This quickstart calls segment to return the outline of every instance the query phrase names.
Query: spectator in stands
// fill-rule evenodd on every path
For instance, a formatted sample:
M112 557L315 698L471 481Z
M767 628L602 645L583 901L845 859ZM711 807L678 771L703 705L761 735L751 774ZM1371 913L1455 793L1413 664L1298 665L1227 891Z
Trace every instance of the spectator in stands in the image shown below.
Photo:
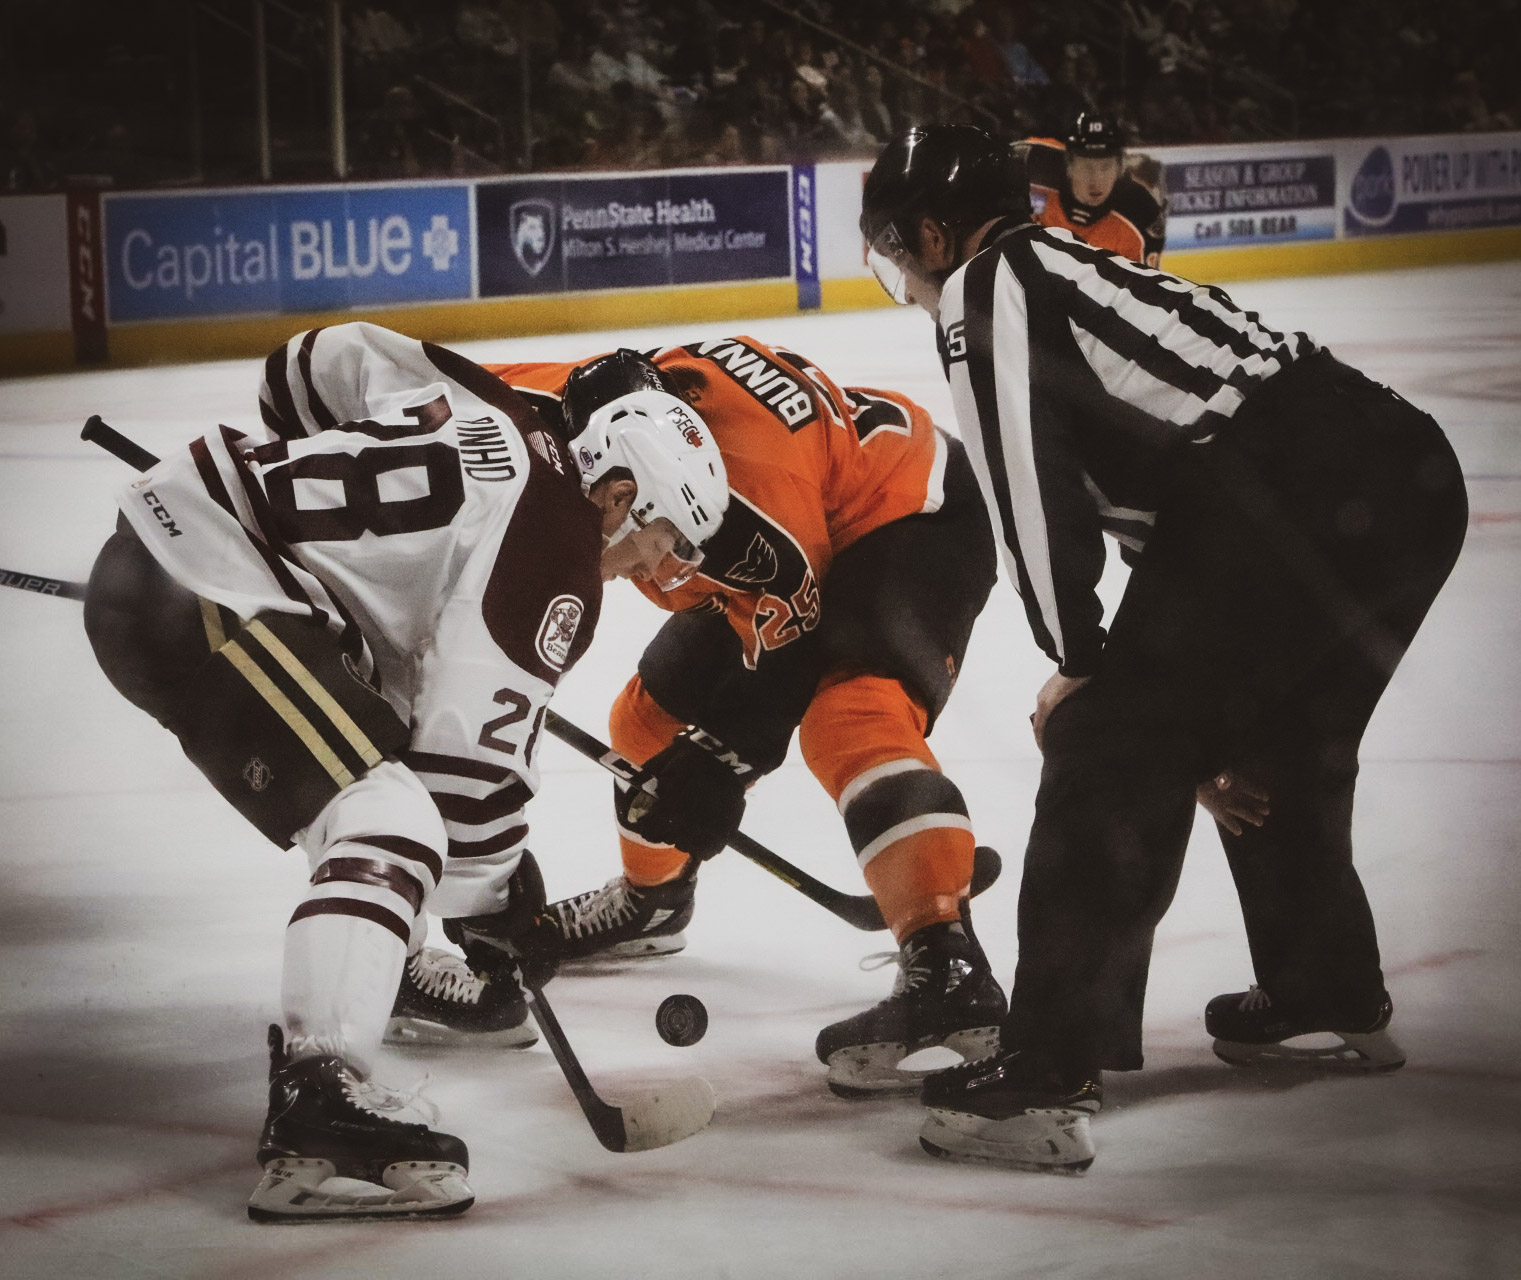
M858 89L850 76L842 75L832 81L825 101L820 109L821 143L832 150L847 154L874 155L883 141L874 136L863 122Z
M990 31L991 37L1005 64L1009 78L1020 88L1037 88L1050 84L1050 77L1018 35L1012 10L1007 8L999 8L992 11Z

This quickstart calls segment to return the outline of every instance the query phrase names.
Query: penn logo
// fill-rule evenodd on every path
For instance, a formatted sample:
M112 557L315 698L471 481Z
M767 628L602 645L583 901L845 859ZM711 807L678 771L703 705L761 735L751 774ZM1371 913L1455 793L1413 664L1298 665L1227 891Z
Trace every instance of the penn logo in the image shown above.
M579 625L584 613L584 605L578 597L571 595L562 595L555 598L548 606L536 638L537 651L547 665L556 671L562 671L568 661Z

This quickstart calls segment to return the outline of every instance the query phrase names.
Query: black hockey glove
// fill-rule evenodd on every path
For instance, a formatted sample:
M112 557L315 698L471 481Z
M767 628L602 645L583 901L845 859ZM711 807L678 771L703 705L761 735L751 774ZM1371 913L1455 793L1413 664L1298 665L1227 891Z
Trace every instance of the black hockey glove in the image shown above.
M702 861L720 852L738 829L744 813L746 785L754 778L754 770L715 738L697 727L685 729L669 746L650 759L625 788L619 787L614 798L619 821L625 828L654 843L670 844Z
M524 982L537 987L546 984L557 973L560 932L547 910L547 899L542 874L531 851L524 850L517 870L508 879L508 904L502 911L476 916L444 919L443 928L446 937L460 947L474 970L488 973L503 964L516 964Z

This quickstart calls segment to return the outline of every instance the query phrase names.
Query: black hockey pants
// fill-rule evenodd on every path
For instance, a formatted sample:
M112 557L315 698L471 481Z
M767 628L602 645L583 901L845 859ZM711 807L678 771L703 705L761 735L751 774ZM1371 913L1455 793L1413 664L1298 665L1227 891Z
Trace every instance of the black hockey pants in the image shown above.
M1262 386L1215 441L1192 449L1118 608L1098 676L1056 708L1046 728L1044 762L1019 903L1019 960L1003 1042L1069 1070L1140 1068L1143 1004L1154 929L1173 898L1191 828L1196 784L1227 766L1266 786L1272 810L1263 827L1222 837L1240 897L1257 981L1279 1005L1310 1016L1370 1018L1384 989L1373 919L1351 858L1351 819L1360 740L1379 698L1456 559L1466 530L1467 501L1458 462L1436 422L1387 389L1322 353L1301 361Z

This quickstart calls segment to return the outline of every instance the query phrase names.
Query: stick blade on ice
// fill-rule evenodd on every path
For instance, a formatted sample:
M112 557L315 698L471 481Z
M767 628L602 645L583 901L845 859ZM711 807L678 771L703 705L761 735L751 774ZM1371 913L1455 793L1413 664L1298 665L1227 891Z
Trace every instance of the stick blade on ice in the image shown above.
M694 1135L707 1127L716 1110L716 1096L710 1083L701 1077L689 1077L662 1084L619 1104L625 1131L625 1152L651 1150L676 1143Z

